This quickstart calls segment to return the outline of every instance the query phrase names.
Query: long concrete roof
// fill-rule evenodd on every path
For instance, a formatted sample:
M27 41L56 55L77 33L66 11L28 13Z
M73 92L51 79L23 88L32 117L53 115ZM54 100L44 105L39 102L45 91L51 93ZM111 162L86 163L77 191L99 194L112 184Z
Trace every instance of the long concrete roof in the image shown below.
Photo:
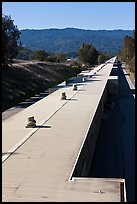
M89 178L71 178L75 166L79 155L82 148L102 95L114 63L116 56L109 61L101 66L98 66L96 73L92 73L93 76L85 81L77 84L78 90L73 92L72 84L63 87L24 110L3 121L2 126L2 151L3 155L2 159L3 163L2 168L2 178L3 202L33 202L64 201L89 201L87 202L111 201L120 202L120 182L123 179ZM25 128L28 116L34 116L38 125L34 128ZM60 100L62 92L66 92L67 100Z

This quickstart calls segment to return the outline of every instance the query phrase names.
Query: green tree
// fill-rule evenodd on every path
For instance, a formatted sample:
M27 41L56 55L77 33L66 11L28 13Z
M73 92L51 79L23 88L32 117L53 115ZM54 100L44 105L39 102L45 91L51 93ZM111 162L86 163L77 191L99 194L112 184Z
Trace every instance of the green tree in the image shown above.
M16 57L16 59L25 60L31 60L35 59L35 55L33 51L25 47L23 47L20 43L20 48L18 49L18 53Z
M133 57L135 53L135 45L134 38L127 36L124 38L124 53L125 61L129 62Z
M13 58L15 58L18 53L18 47L17 40L19 39L20 35L21 34L16 25L13 24L14 20L11 19L11 16L8 16L3 14L2 17L2 67L6 67L7 66L12 62Z
M62 52L57 52L55 55L57 63L58 62L63 62L65 59L65 54Z
M129 36L127 36L124 38L123 47L120 51L118 55L118 58L123 61L125 61L127 65L129 65L130 72L131 71L135 73L135 33L134 31L133 37Z
M77 62L73 61L75 62L73 62L70 64L73 71L77 74L81 72L82 70L81 64Z
M44 61L48 55L48 53L44 50L39 50L34 52L36 53L34 54L36 59L42 61Z
M105 62L106 60L106 56L102 54L99 54L98 58L98 62L99 64Z
M135 54L135 34L134 32L133 37L130 36L126 36L124 39L123 43L123 47L121 51L119 53L119 58L124 61L128 63L134 56Z
M51 55L47 57L46 60L48 62L56 62L56 56L55 55Z
M93 65L97 64L98 58L98 51L90 44L84 44L83 42L83 44L79 50L78 51L79 60L84 63L88 63L92 65Z

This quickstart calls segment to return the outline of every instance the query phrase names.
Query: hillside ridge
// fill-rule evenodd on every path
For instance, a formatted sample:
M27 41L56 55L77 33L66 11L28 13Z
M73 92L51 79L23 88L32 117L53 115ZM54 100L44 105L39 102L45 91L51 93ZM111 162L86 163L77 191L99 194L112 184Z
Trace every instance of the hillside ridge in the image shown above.
M50 53L53 53L61 51L65 53L72 52L76 52L76 53L83 43L89 43L93 45L97 49L103 52L109 52L114 55L118 53L121 49L123 45L123 40L126 35L131 36L133 35L134 31L135 30L124 30L120 29L114 30L90 30L75 28L65 28L61 29L55 28L50 28L48 29L26 29L20 30L21 32L20 39L23 45L24 46L34 51L35 50L44 50Z

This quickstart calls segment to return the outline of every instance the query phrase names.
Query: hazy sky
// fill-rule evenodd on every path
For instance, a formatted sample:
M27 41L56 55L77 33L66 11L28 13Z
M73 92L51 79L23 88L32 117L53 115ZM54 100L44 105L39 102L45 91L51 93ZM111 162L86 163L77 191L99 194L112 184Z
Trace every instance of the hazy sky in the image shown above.
M2 14L11 15L11 17L14 21L14 23L18 28L19 30L24 29L37 29L58 28L64 28L69 27L86 29L93 30L100 30L104 29L108 30L119 29L135 29L135 2L2 2Z

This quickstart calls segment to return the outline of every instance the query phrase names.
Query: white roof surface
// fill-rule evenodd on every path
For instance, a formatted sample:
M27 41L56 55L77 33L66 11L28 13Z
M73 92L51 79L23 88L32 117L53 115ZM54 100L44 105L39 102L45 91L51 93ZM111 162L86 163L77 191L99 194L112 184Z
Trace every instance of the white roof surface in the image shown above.
M2 126L2 151L3 155L2 174L2 201L5 202L35 202L62 201L66 202L67 201L104 202L120 202L120 183L121 179L89 178L74 178L70 181L69 179L72 174L74 166L87 134L89 128L95 113L112 68L114 63L108 63L86 82L76 84L78 87L78 91L73 91L73 86L69 85L63 87L22 111L3 121ZM37 123L37 128L25 128L28 116L34 116ZM62 92L66 92L67 100L60 100ZM115 61L114 57L111 62Z

